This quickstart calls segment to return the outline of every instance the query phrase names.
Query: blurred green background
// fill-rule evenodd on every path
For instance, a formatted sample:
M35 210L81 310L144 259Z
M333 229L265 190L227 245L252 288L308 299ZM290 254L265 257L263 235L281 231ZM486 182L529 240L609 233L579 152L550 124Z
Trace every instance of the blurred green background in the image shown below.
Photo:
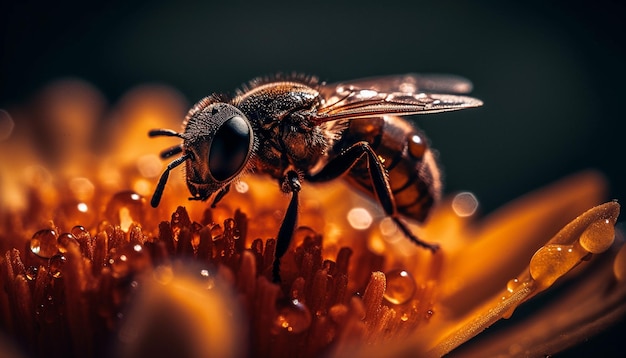
M417 124L427 132L444 168L446 191L471 190L479 199L486 213L527 192L582 169L595 168L606 174L611 183L611 198L626 199L626 178L623 105L626 94L626 10L620 2L607 0L542 2L460 1L263 2L247 3L235 0L225 2L162 1L114 2L43 2L23 1L0 5L0 109L23 103L48 81L67 76L83 78L102 90L112 104L131 87L145 83L164 83L179 89L191 103L214 91L231 91L255 76L294 71L309 73L331 82L368 76L412 72L460 74L474 81L474 95L486 102L482 109L417 118ZM593 340L577 352L617 354L621 349L608 346L618 330Z

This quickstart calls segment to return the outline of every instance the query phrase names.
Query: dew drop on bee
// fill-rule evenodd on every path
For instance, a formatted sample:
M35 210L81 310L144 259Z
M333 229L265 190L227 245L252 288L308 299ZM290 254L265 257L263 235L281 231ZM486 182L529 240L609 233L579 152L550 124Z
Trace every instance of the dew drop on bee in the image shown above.
M213 94L199 101L186 115L183 132L166 129L154 129L149 132L149 136L169 136L181 138L182 143L161 152L162 159L178 156L168 164L157 185L151 203L154 208L159 205L171 169L185 165L186 182L191 195L190 200L212 200L213 207L227 194L231 186L244 173L252 171L269 176L277 180L279 190L292 195L278 234L273 272L275 282L280 280L280 260L288 248L297 222L299 194L303 183L346 180L377 201L408 239L416 244L434 252L438 246L424 241L414 235L404 222L406 218L422 223L441 195L441 183L438 165L423 133L403 117L413 115L451 111L481 106L482 101L465 95L473 88L468 80L456 76L407 74L369 78L330 84L320 82L314 77L299 75L279 75L253 80L236 91L234 95Z

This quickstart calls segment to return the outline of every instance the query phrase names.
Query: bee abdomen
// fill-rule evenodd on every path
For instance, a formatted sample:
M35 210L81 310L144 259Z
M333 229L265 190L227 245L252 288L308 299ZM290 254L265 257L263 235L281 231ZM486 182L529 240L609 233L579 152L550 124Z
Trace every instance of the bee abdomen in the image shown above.
M439 168L432 152L427 147L425 138L409 123L398 117L353 120L344 134L344 139L350 142L361 140L368 141L387 170L391 190L394 197L398 213L421 222L425 221L431 209L440 198L441 194L441 186ZM374 191L365 163L358 163L350 172L346 179L373 197Z

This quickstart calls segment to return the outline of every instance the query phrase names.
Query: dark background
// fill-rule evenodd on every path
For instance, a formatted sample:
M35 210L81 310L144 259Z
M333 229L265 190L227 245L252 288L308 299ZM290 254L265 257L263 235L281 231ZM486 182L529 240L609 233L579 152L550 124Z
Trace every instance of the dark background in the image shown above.
M377 75L411 72L459 74L474 81L474 95L486 102L482 109L417 118L440 153L448 191L470 190L477 194L486 213L518 196L574 172L591 167L604 171L611 183L611 198L626 199L626 170L623 143L623 105L626 92L626 10L618 1L558 2L527 1L516 4L493 1L433 1L291 2L258 2L251 4L234 0L217 3L182 0L171 4L164 1L110 2L42 2L22 1L0 5L0 109L23 103L48 81L67 76L83 78L102 90L112 104L134 85L145 83L166 83L178 89L192 102L214 91L230 91L255 76L296 71L319 75L322 80L335 81ZM619 330L614 330L577 349L576 353L619 353L625 344L615 343Z

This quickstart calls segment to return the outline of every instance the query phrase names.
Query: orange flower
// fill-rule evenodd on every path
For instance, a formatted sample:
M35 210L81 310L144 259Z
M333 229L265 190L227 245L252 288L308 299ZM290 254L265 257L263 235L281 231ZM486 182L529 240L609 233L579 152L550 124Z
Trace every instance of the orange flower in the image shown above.
M149 86L136 89L125 96L114 110L106 113L103 97L87 83L74 80L51 84L28 109L0 112L1 163L0 248L4 254L0 278L5 289L0 295L1 325L14 346L31 355L118 356L176 355L195 356L381 356L440 356L455 350L454 354L480 356L511 355L533 356L551 354L572 345L622 318L626 304L626 249L620 247L624 238L613 230L620 210L616 202L601 203L605 183L599 173L584 172L517 200L482 220L472 219L477 203L470 193L461 193L442 202L423 227L410 226L419 236L442 246L435 255L408 242L376 205L338 182L304 188L298 229L283 261L281 285L270 283L274 238L289 198L280 196L275 182L247 175L215 209L207 209L207 203L190 202L182 176L171 178L159 209L151 209L145 202L163 168L157 154L166 144L146 138L148 128L175 128L187 104L170 88ZM519 305L563 280L569 282L554 299L525 320L482 339L480 333L497 321L511 316ZM27 123L46 130L37 137Z

